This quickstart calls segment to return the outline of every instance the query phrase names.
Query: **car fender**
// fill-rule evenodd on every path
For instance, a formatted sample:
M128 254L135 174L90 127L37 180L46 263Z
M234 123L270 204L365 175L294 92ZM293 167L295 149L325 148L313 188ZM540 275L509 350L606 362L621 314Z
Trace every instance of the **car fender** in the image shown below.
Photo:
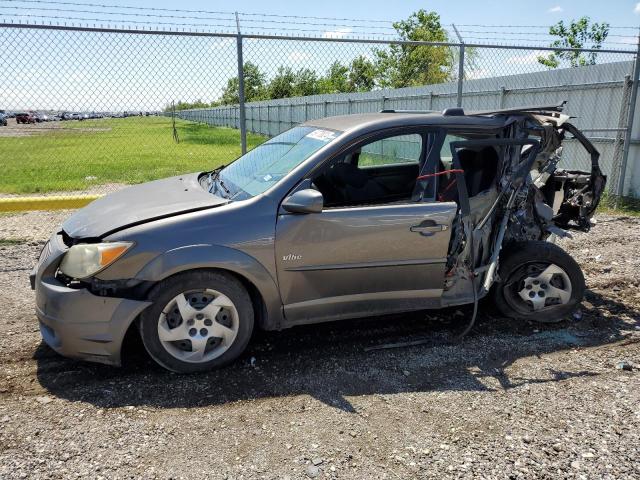
M282 302L276 282L262 264L253 257L239 250L224 246L205 244L200 244L181 247L169 250L155 257L140 270L134 277L139 280L153 282L158 282L178 273L197 269L212 268L227 270L249 281L258 291L262 297L266 311L266 315L261 326L268 330L279 329L282 322Z

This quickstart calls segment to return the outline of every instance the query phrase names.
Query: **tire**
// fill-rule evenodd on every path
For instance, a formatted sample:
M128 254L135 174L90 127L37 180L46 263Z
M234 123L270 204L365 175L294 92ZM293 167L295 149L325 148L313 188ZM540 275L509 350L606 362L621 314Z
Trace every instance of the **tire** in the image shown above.
M141 314L139 325L142 342L150 355L160 366L177 373L190 373L206 371L227 365L243 353L251 337L254 324L254 313L251 298L239 280L230 274L218 271L198 270L175 275L157 284L150 292L148 299L154 303Z
M517 320L530 320L543 323L558 323L573 313L583 299L585 288L585 280L580 267L572 257L557 245L542 241L528 241L526 242L515 242L506 248L500 257L499 280L494 286L493 296L497 309L507 317Z

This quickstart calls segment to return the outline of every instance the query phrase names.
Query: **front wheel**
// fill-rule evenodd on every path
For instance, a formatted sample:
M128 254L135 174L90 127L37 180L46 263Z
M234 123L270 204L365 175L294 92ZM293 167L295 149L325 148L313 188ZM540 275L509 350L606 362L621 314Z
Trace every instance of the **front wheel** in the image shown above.
M545 241L529 241L527 242L517 242L509 246L501 256L501 265L499 271L500 281L494 285L494 300L497 307L505 316L519 320L532 320L545 323L557 323L574 312L582 300L585 289L584 276L579 266L572 257L558 246Z
M251 300L245 288L234 276L221 272L203 270L180 274L163 281L154 287L149 296L153 304L141 314L140 323L141 336L146 349L156 362L169 370L180 373L191 373L209 370L230 363L244 351L250 339L254 323L254 314Z

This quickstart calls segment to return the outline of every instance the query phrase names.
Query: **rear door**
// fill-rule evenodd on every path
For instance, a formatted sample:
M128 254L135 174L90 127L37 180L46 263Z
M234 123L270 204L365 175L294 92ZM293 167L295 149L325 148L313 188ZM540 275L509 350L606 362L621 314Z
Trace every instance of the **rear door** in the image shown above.
M277 219L276 236L276 258L278 277L286 318L293 323L302 323L433 307L439 305L443 287L445 266L452 222L458 207L454 202L412 202L410 190L404 198L381 204L358 204L326 208L319 214L292 214L281 211ZM422 136L419 147L403 151L397 148L385 152L379 142L386 141L388 146L399 140L392 137L362 143L354 148L361 149L360 168L374 169L373 179L387 168L391 171L411 169L417 173L419 162L427 156L427 136ZM389 198L394 198L408 189L392 175L392 183L400 185L397 191L389 191ZM366 155L377 150L384 154Z

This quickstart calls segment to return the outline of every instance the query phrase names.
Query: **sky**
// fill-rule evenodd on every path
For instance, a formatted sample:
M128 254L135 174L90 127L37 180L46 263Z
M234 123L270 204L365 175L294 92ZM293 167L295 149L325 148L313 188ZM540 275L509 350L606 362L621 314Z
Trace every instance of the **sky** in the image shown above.
M405 18L420 8L436 11L453 36L450 25L455 22L467 43L516 43L537 46L549 44L545 26L587 15L594 21L607 21L611 26L608 48L634 49L640 22L640 2L625 0L560 0L512 1L494 0L435 0L426 2L414 0L368 0L364 1L324 0L320 2L237 0L230 2L195 0L142 0L138 1L72 0L0 0L0 20L35 23L117 24L119 20L145 29L153 22L166 22L160 28L175 29L175 24L186 24L188 29L230 31L236 29L232 15L140 10L136 8L198 10L229 12L236 10L241 13L241 28L244 33L303 34L331 38L384 36L393 32L390 22ZM228 79L236 74L235 40L231 39L80 34L0 29L0 65L0 98L6 109L115 110L144 110L161 108L171 101L214 100L219 96ZM255 63L270 77L281 64L295 69L307 67L323 73L334 60L349 61L359 55L372 56L371 45L353 44L246 40L244 58ZM537 57L543 52L533 49L528 51L479 50L476 68L468 74L471 79L541 70ZM601 54L602 61L621 61L631 57ZM322 17L326 20L264 16L258 14L290 16ZM98 5L114 6L111 11ZM166 16L158 20L153 13Z
M549 24L561 19L569 19L587 15L598 21L607 21L613 25L640 26L639 2L626 0L570 0L560 1L538 0L534 1L512 0L434 0L428 1L406 0L363 0L346 2L342 0L324 0L320 2L272 1L268 2L269 7L265 9L266 2L259 0L235 0L232 10L261 13L295 14L300 15L395 20L407 17L411 13L421 8L438 12L445 23L518 24ZM230 3L195 0L185 0L179 4L185 8L229 9ZM166 0L142 0L134 4L152 6L170 6L176 3Z
M174 0L105 1L95 3L162 8L181 8L185 9L233 11L270 14L373 19L394 21L405 18L413 12L421 8L439 13L443 23L517 25L539 24L545 25L586 15L590 16L594 21L606 21L615 26L640 27L640 2L631 0L537 0L533 1L515 0L433 0L429 1L409 0L358 0L354 1L334 0L327 0L307 2L293 1L235 0L235 2L202 0L183 0L177 4Z

